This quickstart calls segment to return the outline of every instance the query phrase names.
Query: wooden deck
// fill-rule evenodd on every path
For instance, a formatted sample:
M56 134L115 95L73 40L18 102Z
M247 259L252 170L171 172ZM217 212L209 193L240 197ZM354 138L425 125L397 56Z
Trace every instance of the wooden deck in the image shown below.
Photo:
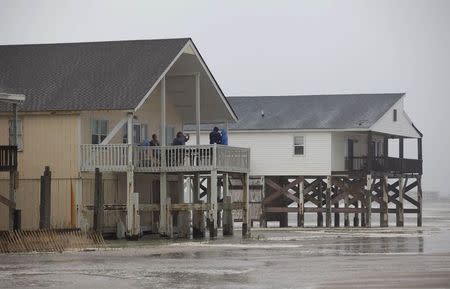
M218 145L173 146L159 147L132 145L132 165L135 172L148 172L152 173L169 172L202 172L215 170L225 172L248 173L250 168L250 150L246 148ZM103 145L83 144L81 147L81 171L93 171L98 168L102 171L123 172L128 170L130 164L128 158L130 145L126 144L109 144Z

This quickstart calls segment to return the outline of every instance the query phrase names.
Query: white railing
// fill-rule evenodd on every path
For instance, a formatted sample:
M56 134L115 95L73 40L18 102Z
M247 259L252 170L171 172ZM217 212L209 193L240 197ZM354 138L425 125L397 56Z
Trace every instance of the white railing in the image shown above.
M135 146L133 152L135 171L141 171L155 172L164 171L170 172L185 171L202 171L211 170L213 167L213 146L207 145L202 145L198 146L168 146L164 147L148 146Z
M96 169L94 168L99 168L103 171L124 171L127 169L128 161L128 144L108 144L104 145L88 144L81 144L81 171L92 171Z
M250 168L250 149L246 148L234 147L231 146L217 145L217 154L216 152L217 160L217 169L222 171L233 172L248 172Z
M250 164L250 149L218 145L172 146L161 147L133 145L133 162L134 170L140 172L182 172L205 171L216 169L220 171L235 172L248 172ZM81 171L92 171L98 168L103 171L126 171L128 164L128 144L91 145L87 144L81 146Z

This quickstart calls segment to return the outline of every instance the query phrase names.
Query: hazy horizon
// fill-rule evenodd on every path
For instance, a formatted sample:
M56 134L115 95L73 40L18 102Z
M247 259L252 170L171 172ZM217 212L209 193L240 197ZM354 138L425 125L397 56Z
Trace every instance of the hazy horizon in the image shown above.
M450 157L446 149L450 144L450 133L444 127L447 107L450 103L446 96L450 88L450 16L450 1L248 1L228 1L224 2L208 1L126 1L127 5L116 1L67 1L12 1L0 0L0 44L45 43L189 37L193 39L222 89L227 96L258 95L406 92L405 110L424 135L424 189L450 193L444 191ZM405 155L415 157L415 147L407 146Z

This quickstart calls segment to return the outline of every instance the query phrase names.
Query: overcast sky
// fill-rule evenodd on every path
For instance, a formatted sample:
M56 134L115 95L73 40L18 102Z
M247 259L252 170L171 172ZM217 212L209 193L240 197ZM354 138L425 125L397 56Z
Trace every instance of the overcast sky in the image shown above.
M406 111L416 125L424 134L424 188L431 190L439 190L444 194L450 171L450 132L448 120L450 83L450 1L425 0L421 1L361 1L280 1L82 1L42 1L0 0L0 44L43 43L186 37L192 37L226 95L269 95L292 94L406 92Z

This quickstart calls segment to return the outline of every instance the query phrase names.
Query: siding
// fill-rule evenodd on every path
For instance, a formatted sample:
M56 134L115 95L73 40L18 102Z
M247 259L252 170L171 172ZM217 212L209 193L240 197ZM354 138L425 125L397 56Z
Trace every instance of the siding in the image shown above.
M17 206L22 212L22 229L37 229L39 224L39 202L40 178L45 166L50 166L52 173L52 189L51 226L56 228L69 227L74 220L71 219L71 198L75 191L75 183L78 176L78 123L79 116L75 114L29 114L20 116L23 122L23 139L24 147L23 151L18 153L19 169L19 186L16 196ZM0 144L8 144L8 117L2 116L0 120ZM7 229L8 215L6 206L0 204L0 229ZM9 196L8 183L8 174L1 174L0 185L2 195Z
M300 133L286 132L239 132L231 131L229 134L229 145L241 147L246 147L251 149L251 175L329 175L331 171L331 132L304 132ZM293 139L294 135L300 135L304 136L305 146L305 156L294 156L293 151ZM207 133L203 133L201 137L201 143L205 144L209 142Z
M381 117L370 129L377 132L385 133L389 134L402 136L416 138L421 138L417 131L413 127L409 118L404 110L404 98L402 98ZM395 123L393 120L393 110L397 108L397 120Z

